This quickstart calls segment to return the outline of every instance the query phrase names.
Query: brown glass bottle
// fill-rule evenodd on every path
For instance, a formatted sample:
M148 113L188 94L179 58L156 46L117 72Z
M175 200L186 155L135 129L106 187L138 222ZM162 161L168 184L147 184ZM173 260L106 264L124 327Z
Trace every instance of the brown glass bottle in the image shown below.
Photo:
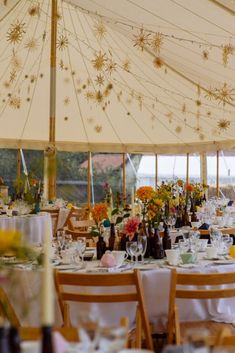
M8 340L10 353L21 353L20 340L20 338L19 333L17 328L13 326L12 325L9 329L8 336Z
M115 224L113 223L111 223L110 228L109 244L108 248L110 251L114 250L115 238Z
M163 243L163 248L164 250L169 249L171 249L171 238L168 226L166 226L168 225L164 223L164 228Z
M154 233L152 237L150 239L150 252L152 257L156 259L161 259L164 257L164 253L162 241L161 237L159 232L157 223L155 223L154 226Z
M53 344L52 331L52 327L50 326L43 326L42 329L42 340L41 353L53 353L55 352Z

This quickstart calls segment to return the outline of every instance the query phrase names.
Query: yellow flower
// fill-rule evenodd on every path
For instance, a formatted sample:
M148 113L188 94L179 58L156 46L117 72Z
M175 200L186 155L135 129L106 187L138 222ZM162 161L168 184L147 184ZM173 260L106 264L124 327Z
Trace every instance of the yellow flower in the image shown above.
M155 193L154 189L150 186L141 186L143 187L138 188L136 192L137 198L139 198L142 202L146 202L153 198Z
M20 247L21 243L21 233L17 231L13 230L1 230L0 233L0 254L3 254L7 252L10 252L19 247Z
M72 203L68 203L66 207L69 209L70 209L74 206L73 205Z

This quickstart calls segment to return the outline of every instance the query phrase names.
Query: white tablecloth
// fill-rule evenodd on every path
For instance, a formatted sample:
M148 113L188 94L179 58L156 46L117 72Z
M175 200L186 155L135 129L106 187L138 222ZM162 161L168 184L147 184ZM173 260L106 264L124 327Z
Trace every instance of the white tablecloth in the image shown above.
M35 215L15 216L11 217L5 216L0 216L0 229L10 229L19 230L23 235L25 241L31 244L35 244L42 243L45 232L49 230L51 238L52 236L52 230L51 219L49 214L42 214L40 215Z
M40 324L40 298L42 271L34 271L15 269L14 272L16 280L15 286L4 285L7 289L9 295L23 324L36 326ZM153 323L155 332L165 332L167 323L170 276L170 270L167 268L156 268L151 270L141 271L144 290L150 322ZM216 321L235 322L235 314L234 310L235 304L235 298L228 299L204 300L200 301L196 300L179 300L179 307L180 317L183 321L212 319ZM129 316L130 323L134 322L135 314L135 305L130 303L124 304L93 304L92 310L95 310L103 325L115 324L121 316ZM204 268L195 268L189 271L198 272L230 272L235 271L235 264L231 265L216 265ZM80 312L84 313L87 309L88 305L84 304L71 303L71 310L72 322L76 325ZM56 300L55 305L56 325L61 324L61 320L60 311ZM185 269L180 269L180 271L185 271Z

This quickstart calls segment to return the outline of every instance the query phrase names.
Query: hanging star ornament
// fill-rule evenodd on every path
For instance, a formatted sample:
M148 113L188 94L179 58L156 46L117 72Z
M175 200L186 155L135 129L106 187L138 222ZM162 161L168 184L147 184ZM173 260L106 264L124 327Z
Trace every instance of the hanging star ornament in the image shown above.
M130 61L127 59L123 62L122 67L125 71L130 72Z
M230 126L230 121L226 119L222 118L224 119L220 119L217 124L218 129L222 131L223 131L227 130Z
M117 64L112 60L114 59L108 59L105 65L105 71L108 72L109 75L111 76L114 71L116 71Z
M105 64L107 60L106 58L106 54L104 52L102 55L101 51L97 54L95 54L95 58L92 60L93 66L97 71L100 71L104 69Z
M228 86L225 82L221 88L215 88L214 91L214 95L216 100L217 100L224 105L227 103L232 103L234 100L233 96L235 95L235 89Z
M38 44L36 39L32 38L30 39L28 39L25 44L25 48L29 50L31 52L35 51L38 47Z
M134 34L134 40L133 38L134 44L133 46L136 47L142 51L144 50L144 47L150 44L149 39L150 34L149 33L145 33L143 28L143 26L135 36Z
M25 24L26 23L19 22L19 20L18 19L15 23L10 25L10 27L7 32L7 41L13 44L15 44L20 43L22 39L24 34L26 33Z
M96 76L96 80L95 81L98 86L103 86L104 84L104 80L105 82L104 76L101 74L100 74Z
M63 50L67 48L69 43L67 36L63 35L60 35L57 41L56 45L58 49L62 51Z
M100 40L104 38L107 32L106 28L103 22L101 21L96 23L95 22L94 28L94 32L96 37Z
M160 53L160 49L162 48L163 42L163 37L162 33L159 32L154 35L154 36L151 40L151 46L155 52L159 55Z
M225 67L226 67L228 63L229 55L232 55L234 51L234 47L230 44L223 46L222 57L223 63Z

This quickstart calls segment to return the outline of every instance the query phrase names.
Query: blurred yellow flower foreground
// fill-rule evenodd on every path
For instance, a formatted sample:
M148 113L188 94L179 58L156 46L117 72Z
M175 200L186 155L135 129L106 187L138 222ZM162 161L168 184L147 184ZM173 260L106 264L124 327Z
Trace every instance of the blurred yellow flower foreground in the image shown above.
M28 259L33 257L34 253L32 249L22 243L22 235L19 231L13 230L0 230L0 257L7 256L12 256L23 259Z

